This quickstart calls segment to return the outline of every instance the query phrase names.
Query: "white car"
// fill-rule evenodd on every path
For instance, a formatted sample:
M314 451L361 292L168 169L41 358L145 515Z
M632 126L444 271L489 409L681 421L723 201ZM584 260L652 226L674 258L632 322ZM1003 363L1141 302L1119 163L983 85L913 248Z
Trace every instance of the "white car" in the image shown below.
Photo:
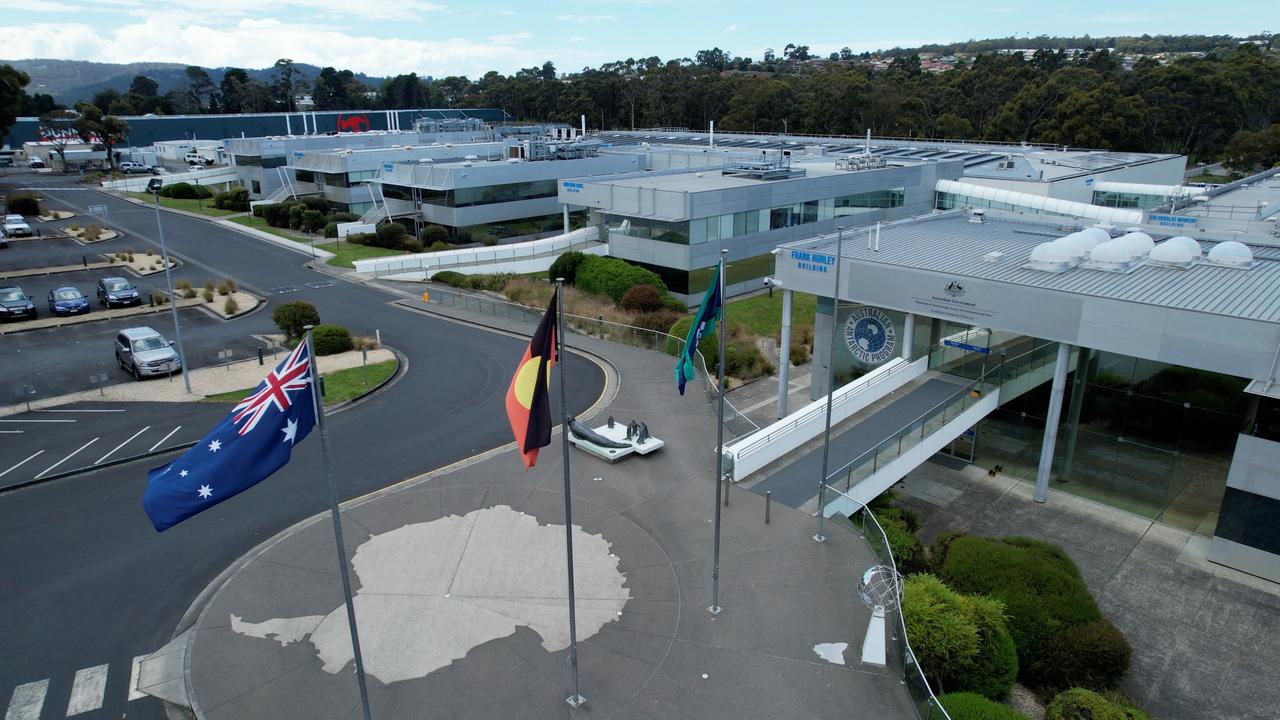
M4 216L3 227L3 232L6 237L28 237L32 235L33 231L22 215L13 214Z

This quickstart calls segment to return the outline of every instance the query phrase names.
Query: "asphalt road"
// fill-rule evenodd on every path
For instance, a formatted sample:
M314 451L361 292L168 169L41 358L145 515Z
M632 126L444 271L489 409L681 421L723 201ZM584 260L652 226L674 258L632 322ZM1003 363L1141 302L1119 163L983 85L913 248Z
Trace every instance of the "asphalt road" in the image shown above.
M194 597L235 559L282 528L326 508L326 492L317 433L296 451L293 462L257 487L160 535L154 532L139 506L147 469L159 460L123 465L0 494L0 545L5 556L5 572L0 574L0 618L5 619L4 652L0 654L0 707L20 685L45 682L42 718L64 717L78 672L89 678L92 668L106 665L104 704L85 718L163 718L158 701L130 699L127 690L132 659L164 645ZM383 341L408 356L408 368L394 386L330 418L335 467L342 497L352 498L511 441L502 405L506 386L527 343L392 306L393 296L379 289L338 281L303 267L306 257L199 220L164 214L165 231L172 250L218 276L235 276L242 286L275 302L300 299L315 303L324 321L341 323L359 332L381 331ZM44 192L51 206L82 209L90 203L109 205L111 222L130 232L135 248L155 242L153 212L96 192ZM593 363L575 356L568 359L570 407L577 412L593 403L601 391L604 376ZM12 378L38 372L28 357L6 350L31 332L3 338ZM77 424L76 433L96 433L92 423ZM271 306L249 317L267 323ZM81 338L98 352L100 338ZM270 288L294 288L285 294L272 294Z

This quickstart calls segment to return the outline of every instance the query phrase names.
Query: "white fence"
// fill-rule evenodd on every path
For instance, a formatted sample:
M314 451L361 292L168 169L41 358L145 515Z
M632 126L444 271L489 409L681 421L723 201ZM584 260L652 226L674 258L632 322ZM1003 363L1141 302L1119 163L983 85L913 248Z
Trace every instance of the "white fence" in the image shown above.
M733 482L738 482L821 434L824 428L827 398L823 397L810 403L792 414L725 447L725 453L731 457ZM896 358L835 391L832 400L832 425L836 424L852 416L880 398L924 374L928 367L928 356L910 362Z
M106 181L101 184L104 189L131 192L145 192L151 179L160 179L163 185L168 185L180 182L185 182L195 185L212 185L238 181L238 177L233 166L157 176L146 175L111 181Z
M468 248L427 253L357 260L354 265L357 272L372 274L377 277L402 276L406 279L428 279L437 272L473 266L512 263L539 258L552 258L570 250L584 250L599 242L599 228L592 226L551 238L491 247Z

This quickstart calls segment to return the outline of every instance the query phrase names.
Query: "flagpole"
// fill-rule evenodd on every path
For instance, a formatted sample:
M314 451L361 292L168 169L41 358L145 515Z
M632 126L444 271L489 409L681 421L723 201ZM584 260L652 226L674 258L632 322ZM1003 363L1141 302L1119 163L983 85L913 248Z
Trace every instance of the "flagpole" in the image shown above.
M570 655L572 678L572 695L565 700L572 707L577 708L586 702L580 692L576 630L576 609L574 575L569 443L568 412L565 377L566 377L564 348L563 278L556 278L557 316L556 327L557 345L555 361L559 368L560 381L559 385L563 457L566 545L570 642Z
M716 460L713 569L713 603L708 609L712 615L718 615L722 609L719 603L719 587L722 483L724 476L723 447L724 439L725 375L726 318L724 293L725 285L725 269L724 258L728 251L722 248L717 275L719 297L718 346L718 412Z
M366 679L358 634L342 526L340 518L338 497L329 441L320 390L320 377L312 337L313 326L305 325L308 358L311 364L312 384L312 394L317 425L320 433L322 451L329 492L330 509L333 525L355 666L364 720L371 720L371 714Z
M834 270L834 291L833 296L832 329L828 341L827 379L828 389L825 414L824 435L821 472L818 485L818 530L812 538L815 542L823 542L825 538L823 531L825 516L823 505L828 471L830 435L835 375L834 371L836 330L838 319L839 296L840 286L839 282L843 234L843 225L838 229Z

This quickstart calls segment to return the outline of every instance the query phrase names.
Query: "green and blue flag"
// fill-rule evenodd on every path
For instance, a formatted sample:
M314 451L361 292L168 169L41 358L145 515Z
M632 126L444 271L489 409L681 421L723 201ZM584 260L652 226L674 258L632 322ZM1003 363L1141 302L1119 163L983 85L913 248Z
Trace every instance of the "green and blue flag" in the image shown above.
M716 272L704 297L700 308L691 326L682 351L675 369L675 376L680 394L684 394L686 382L697 377L693 357L703 337L714 332L721 315L723 303L720 276L723 266L717 265Z

